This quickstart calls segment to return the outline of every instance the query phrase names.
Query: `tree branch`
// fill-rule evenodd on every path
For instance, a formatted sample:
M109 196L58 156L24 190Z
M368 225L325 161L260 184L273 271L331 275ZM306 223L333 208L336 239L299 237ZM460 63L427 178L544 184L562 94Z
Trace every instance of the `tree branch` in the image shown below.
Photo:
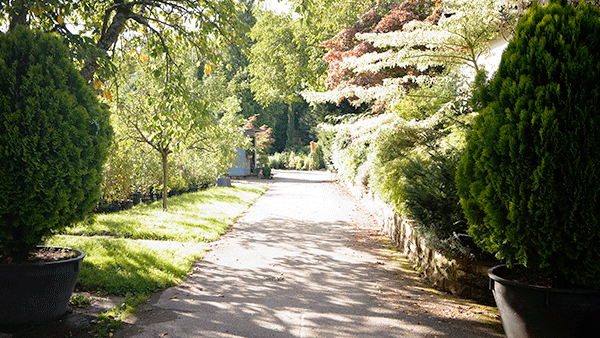
M132 13L129 7L120 7L115 14L110 25L102 34L96 46L100 51L108 51L116 42L125 25L126 21L131 17ZM98 67L97 60L99 55L95 54L88 59L80 71L80 73L89 84ZM110 14L113 10L109 10L105 15L105 21Z
M11 19L9 24L9 28L8 31L11 32L17 25L21 25L28 26L27 16L29 9L28 5L30 1L22 1L20 7L18 8L13 9L10 14Z

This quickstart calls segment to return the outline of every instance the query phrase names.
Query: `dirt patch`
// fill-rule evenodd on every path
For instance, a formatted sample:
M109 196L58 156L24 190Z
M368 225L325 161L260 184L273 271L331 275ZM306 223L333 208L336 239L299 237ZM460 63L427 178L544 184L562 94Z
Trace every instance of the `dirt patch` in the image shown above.
M126 297L120 296L94 293L76 290L72 295L72 299L87 299L90 303L85 305L86 301L82 301L83 305L78 302L71 302L70 306L72 312L83 315L95 317L119 305Z
M57 248L46 247L30 252L29 256L27 260L24 264L47 263L62 261L67 260L74 258L78 256L78 252L74 250L66 248ZM6 257L0 256L0 264L21 264L18 262L14 262L10 257Z
M158 301L162 293L157 293L151 297L138 307L137 311L133 316L129 317L127 321L123 323L119 329L114 333L113 338L128 338L140 333L144 327L154 324L173 320L177 318L177 315L171 311L156 307L155 305Z

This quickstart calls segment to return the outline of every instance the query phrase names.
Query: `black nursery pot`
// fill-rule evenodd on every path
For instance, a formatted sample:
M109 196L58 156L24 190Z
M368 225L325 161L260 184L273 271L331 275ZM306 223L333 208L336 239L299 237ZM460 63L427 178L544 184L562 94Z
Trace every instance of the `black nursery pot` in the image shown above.
M489 269L488 273L490 280L490 286L499 310L505 332L508 338L565 338L592 337L600 335L600 291L592 290L580 290L558 289L530 285L506 279L500 276L506 275L507 268L504 264Z
M70 298L75 286L81 267L82 261L86 254L76 249L77 257L61 261L45 263L13 264L0 264L0 326L13 326L31 323L38 323L50 321L61 317L66 311ZM71 250L65 248L51 247L45 249L56 250Z

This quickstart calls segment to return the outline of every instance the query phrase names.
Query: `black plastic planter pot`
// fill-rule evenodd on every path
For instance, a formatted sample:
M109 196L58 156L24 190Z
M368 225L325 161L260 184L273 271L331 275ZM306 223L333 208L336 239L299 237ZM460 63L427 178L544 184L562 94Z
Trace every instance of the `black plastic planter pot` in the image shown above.
M15 264L0 264L0 326L13 326L31 323L39 323L57 319L65 313L79 274L82 261L85 255L82 251L74 250L79 256L63 261L45 263ZM49 247L50 250L65 250L65 248Z
M529 285L505 279L501 276L505 275L507 269L505 265L499 265L489 270L490 284L502 321L505 332L508 338L566 338L591 337L600 335L598 324L600 322L600 291L557 289Z

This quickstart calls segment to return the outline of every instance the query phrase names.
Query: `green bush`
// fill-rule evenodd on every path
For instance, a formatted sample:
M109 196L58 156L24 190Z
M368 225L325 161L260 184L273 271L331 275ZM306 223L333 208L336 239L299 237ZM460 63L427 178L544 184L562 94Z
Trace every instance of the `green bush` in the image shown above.
M133 175L134 171L133 164L130 158L130 152L125 150L121 143L114 141L111 146L109 155L103 169L103 180L101 186L101 201L110 202L128 200L133 191L133 184L134 186Z
M405 178L404 184L401 186L406 212L416 223L416 229L425 240L428 247L434 249L448 257L462 259L471 259L481 256L481 251L474 244L472 239L468 232L468 226L460 204L454 179L461 152L455 148L451 148L445 151L432 150L428 157L418 156L409 156L399 169Z
M18 26L12 32L0 35L0 75L2 79L0 98L1 113L0 118L0 189L0 254L16 261L23 261L27 259L29 252L49 236L77 221L81 221L95 206L100 196L99 188L102 178L102 167L107 155L107 149L112 133L107 109L100 105L93 91L89 88L72 63L68 49L58 37Z
M456 168L464 141L464 133L460 128L452 127L435 117L419 121L408 121L402 118L397 117L380 126L369 151L370 173L368 184L378 195L391 204L399 214L410 217L416 224L415 228L426 242L428 247L434 249L450 258L467 259L481 257L481 251L473 242L467 230L468 227L456 192L456 186L454 180ZM359 175L357 184L366 184L365 179Z
M347 129L340 129L337 133L334 141L332 153L332 162L340 178L344 181L350 183L354 183L360 166L367 161L367 157L369 146L368 140L354 137L353 133L361 129L361 126L355 126L355 130Z
M372 187L385 200L391 203L399 214L405 214L404 205L406 198L404 191L404 185L406 181L402 168L407 165L408 156L412 155L421 150L426 143L434 139L437 134L436 129L431 126L429 122L410 122L400 118L394 118L390 123L382 125L379 129L375 138L371 151L373 162L370 179Z
M101 189L103 203L121 202L131 199L133 194L148 195L152 192L162 191L162 171L160 159L156 151L144 144L140 144L128 139L121 139L112 143L109 156L104 167L104 177ZM190 189L206 187L214 183L222 169L217 161L213 161L214 157L193 150L186 150L171 154L172 158L168 165L169 189L173 192L184 192Z
M600 288L600 136L600 14L597 9L582 2L576 9L569 5L551 2L544 7L534 4L518 24L515 35L503 55L499 69L488 88L491 99L479 115L469 136L466 152L460 163L456 178L462 205L470 225L470 231L477 243L510 265L519 262L532 269L540 270L554 276L559 284Z
M269 166L274 169L285 169L287 164L287 154L283 153L276 153L274 154L269 156Z
M296 170L303 170L305 161L306 155L305 155L301 153L297 154L293 151L289 153L287 163L287 169Z
M289 152L276 153L268 157L268 165L273 169L307 170L315 170L325 167L322 158L322 153L319 146L317 146L317 151L308 153L308 155L304 154L305 150L297 153L293 151Z
M273 177L272 170L270 166L266 165L268 166L264 166L261 168L262 172L263 178L268 179L274 178Z
M335 137L336 131L335 127L330 125L324 124L320 124L317 129L318 137L318 143L321 150L323 165L324 167L333 172L335 171L332 158L333 156L333 145Z
M307 170L318 170L322 168L326 168L323 160L323 154L322 149L319 143L316 143L314 151L309 152L306 159L305 166Z

